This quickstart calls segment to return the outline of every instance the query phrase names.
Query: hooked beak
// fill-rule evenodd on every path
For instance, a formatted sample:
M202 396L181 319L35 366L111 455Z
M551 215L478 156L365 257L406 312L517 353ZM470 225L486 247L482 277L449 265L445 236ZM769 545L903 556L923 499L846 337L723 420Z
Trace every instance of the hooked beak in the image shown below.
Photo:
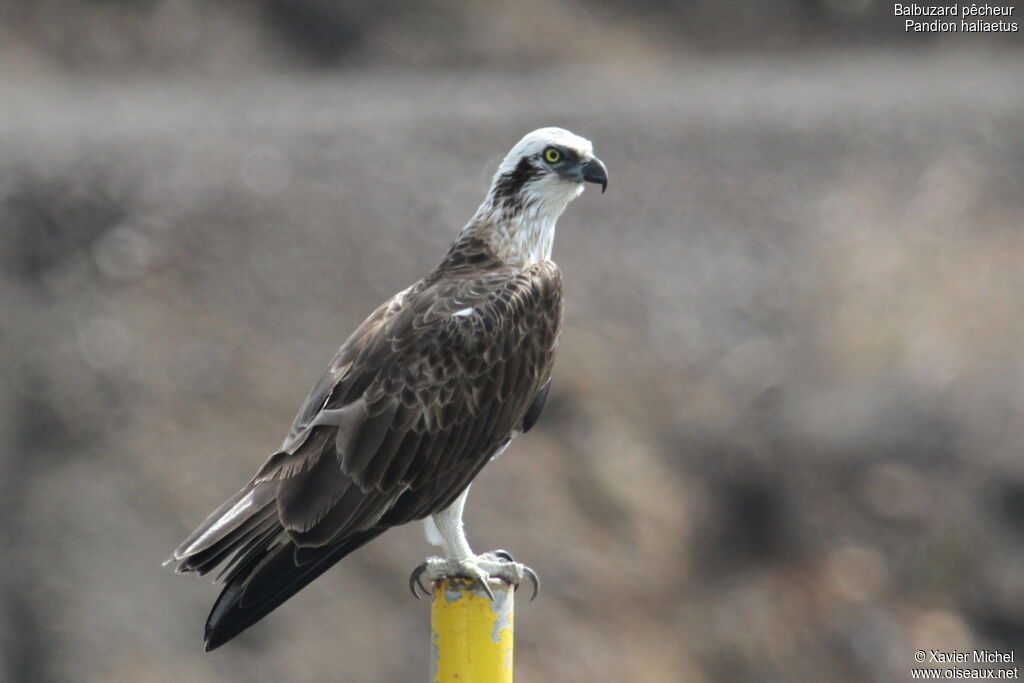
M581 176L583 181L602 185L602 194L606 190L608 183L607 169L600 159L594 157L581 166Z

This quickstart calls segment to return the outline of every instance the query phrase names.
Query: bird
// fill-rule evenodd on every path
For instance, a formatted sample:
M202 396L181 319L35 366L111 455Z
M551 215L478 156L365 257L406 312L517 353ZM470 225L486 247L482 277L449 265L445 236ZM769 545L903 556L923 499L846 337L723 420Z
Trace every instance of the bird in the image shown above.
M208 516L169 557L179 571L205 574L222 565L223 588L207 618L204 639L207 652L221 646L263 618L337 562L392 527L423 519L428 542L441 548L444 557L428 557L409 578L413 593L420 577L461 577L479 583L490 595L489 580L498 576L516 585L532 572L503 551L474 555L466 538L462 515L471 481L518 436L536 424L546 400L562 321L562 274L551 258L557 219L589 182L607 189L608 171L588 140L559 127L534 129L514 145L497 168L484 201L455 238L439 264L425 276L378 307L341 346L301 406L283 442L245 486Z

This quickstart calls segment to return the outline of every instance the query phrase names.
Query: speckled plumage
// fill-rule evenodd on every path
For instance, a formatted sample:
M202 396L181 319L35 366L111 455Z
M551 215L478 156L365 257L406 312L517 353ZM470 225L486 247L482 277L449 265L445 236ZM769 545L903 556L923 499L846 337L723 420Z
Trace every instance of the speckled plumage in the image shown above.
M223 563L225 587L207 621L207 650L219 646L264 616L344 556L391 527L424 518L450 507L494 454L535 422L547 392L562 315L562 279L558 267L549 260L555 222L567 203L581 192L584 171L555 169L537 157L537 146L568 145L566 155L593 156L588 142L559 129L543 129L525 137L500 166L486 200L432 272L376 309L341 347L299 411L285 440L246 486L211 515L173 554L180 570L205 573Z

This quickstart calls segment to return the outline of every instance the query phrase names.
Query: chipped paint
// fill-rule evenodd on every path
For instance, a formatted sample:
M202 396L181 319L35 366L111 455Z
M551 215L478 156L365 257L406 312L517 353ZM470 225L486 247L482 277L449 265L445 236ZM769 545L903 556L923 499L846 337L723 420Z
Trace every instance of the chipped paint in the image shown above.
M514 592L512 586L496 578L490 585L495 596L494 603L478 585L462 579L442 579L436 584L432 603L431 680L437 683L477 681L492 683L513 683L513 632Z
M463 594L463 589L453 582L447 581L444 584L444 594L446 599L449 604L457 601L461 599Z
M498 590L494 591L495 599L492 605L492 610L495 615L494 622L491 633L492 640L496 643L500 643L503 630L512 628L512 613L513 601L511 598L512 593L500 590L500 585Z
M440 668L440 635L436 630L432 631L431 644L431 681L437 681L439 676Z

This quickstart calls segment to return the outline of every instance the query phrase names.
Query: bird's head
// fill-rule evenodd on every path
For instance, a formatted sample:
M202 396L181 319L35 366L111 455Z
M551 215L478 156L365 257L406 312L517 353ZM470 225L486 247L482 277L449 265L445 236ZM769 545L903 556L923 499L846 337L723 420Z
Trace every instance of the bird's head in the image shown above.
M499 166L494 176L488 195L471 224L490 225L491 229L523 255L522 262L550 257L555 223L570 202L582 193L585 183L601 184L603 193L608 183L607 169L601 160L594 156L592 142L561 128L547 127L528 133L510 151Z
M559 215L571 200L580 195L586 182L600 184L603 192L608 182L607 171L603 163L594 156L592 142L561 128L549 127L536 130L523 137L510 151L500 165L493 179L490 194L493 203L509 210L522 209L536 204Z

